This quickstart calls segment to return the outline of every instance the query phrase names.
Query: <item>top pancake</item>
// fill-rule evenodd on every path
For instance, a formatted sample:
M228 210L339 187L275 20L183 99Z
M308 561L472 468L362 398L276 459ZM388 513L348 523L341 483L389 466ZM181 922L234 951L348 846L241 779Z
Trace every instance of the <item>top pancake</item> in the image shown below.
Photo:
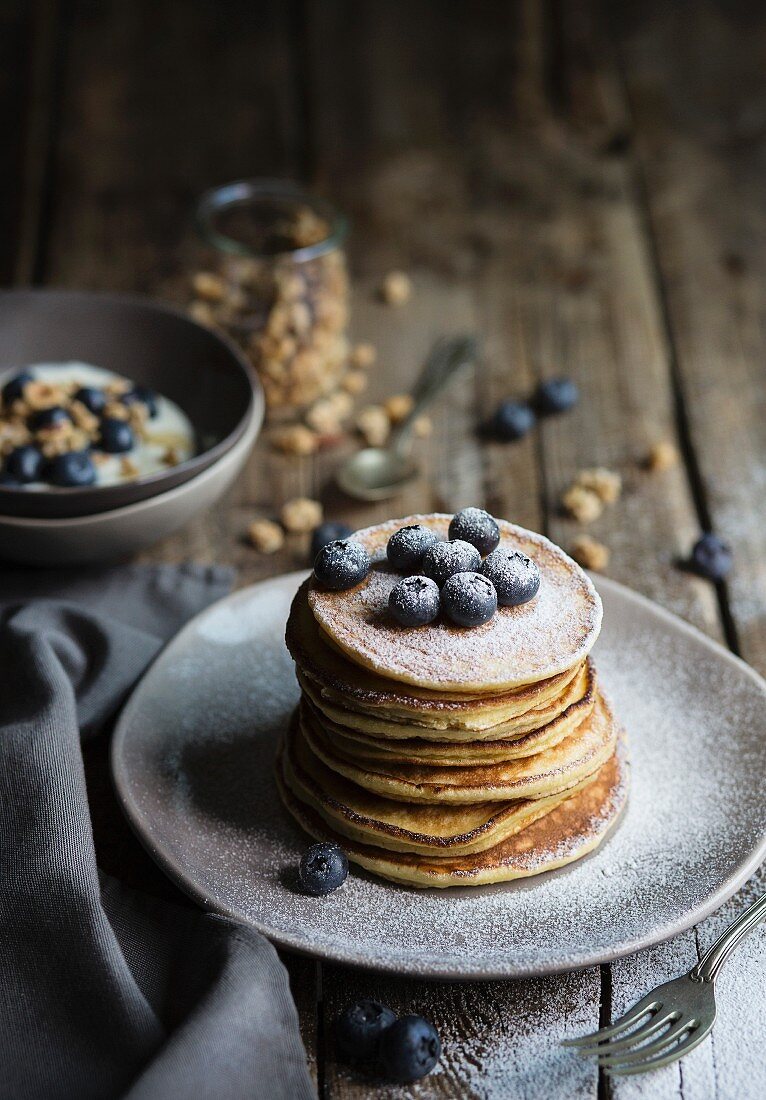
M587 575L574 561L545 537L499 519L502 547L521 551L535 561L542 577L539 592L531 602L514 608L501 607L487 624L467 630L442 620L417 628L401 627L388 614L388 594L401 577L386 561L386 546L390 535L402 526L419 523L432 529L440 538L447 539L451 514L413 515L364 529L352 536L367 549L373 564L367 579L352 589L340 592L323 589L313 578L307 596L316 620L329 639L353 661L383 677L435 691L478 693L511 690L561 674L583 661L596 641L601 625L602 603Z

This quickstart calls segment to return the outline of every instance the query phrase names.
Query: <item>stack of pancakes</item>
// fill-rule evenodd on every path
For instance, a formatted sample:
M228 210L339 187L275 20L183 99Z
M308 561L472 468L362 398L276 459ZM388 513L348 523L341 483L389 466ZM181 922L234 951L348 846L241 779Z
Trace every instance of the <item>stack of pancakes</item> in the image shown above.
M302 700L280 747L276 774L285 805L312 837L339 842L352 862L389 879L417 886L481 885L534 874L572 862L597 846L618 816L627 795L623 741L589 655L601 627L601 602L586 574L558 548L542 537L500 520L501 546L519 550L535 561L542 577L538 594L526 605L504 608L480 628L464 629L441 620L416 628L400 627L388 614L388 593L401 577L386 561L387 540L398 527L420 522L445 539L451 516L438 514L396 520L358 532L353 538L367 548L373 564L367 579L349 591L327 591L310 578L297 592L287 626L287 644L296 665Z

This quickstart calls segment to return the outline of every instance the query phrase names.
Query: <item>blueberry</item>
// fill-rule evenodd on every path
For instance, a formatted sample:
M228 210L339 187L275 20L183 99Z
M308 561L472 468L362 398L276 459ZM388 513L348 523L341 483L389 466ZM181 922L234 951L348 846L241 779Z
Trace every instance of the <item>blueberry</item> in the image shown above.
M462 540L475 546L482 556L490 553L498 545L500 538L500 533L498 525L494 518L485 510L474 507L468 507L455 514L449 526L449 540Z
M347 539L353 532L352 527L342 522L328 521L320 524L315 528L312 534L310 552L312 562L324 546L333 541Z
M420 569L426 552L439 541L435 533L424 525L416 524L400 528L389 538L387 546L387 559L395 569L405 572L413 572Z
M46 479L52 484L61 487L83 487L93 485L96 480L96 470L90 455L86 450L81 452L70 452L53 457L48 467Z
M531 407L527 404L511 400L506 400L499 405L488 426L490 434L503 441L512 442L522 438L534 427L536 420L535 414Z
M364 999L346 1006L335 1023L335 1038L338 1052L342 1059L352 1063L368 1063L374 1061L378 1056L382 1033L396 1021L396 1014L388 1007L374 1000Z
M391 590L389 598L389 607L392 617L400 624L407 627L418 627L431 622L438 616L440 608L440 594L438 585L431 579L420 576L411 576L403 579Z
M74 399L81 403L94 415L100 415L103 411L107 402L107 397L103 390L93 386L82 386L74 395Z
M500 547L493 551L482 563L481 573L492 582L496 590L498 603L502 606L516 606L528 602L537 594L540 586L540 574L536 563L520 552Z
M156 418L158 411L158 406L156 394L150 389L140 386L135 386L133 389L122 395L120 399L122 403L128 406L139 402L146 405L150 419Z
M561 413L569 410L576 405L579 399L579 390L577 386L570 378L556 378L541 382L536 392L536 405L539 412L544 415Z
M17 482L26 484L42 480L42 474L45 462L42 452L35 446L28 444L16 448L6 457L5 472Z
M117 418L106 417L101 421L99 444L100 448L108 453L122 453L130 451L135 446L135 436L133 430L128 422Z
M497 609L498 599L493 583L481 574L476 572L460 572L450 577L444 585L441 595L442 608L445 614L452 622L464 627L475 627L483 624L491 619Z
M308 848L300 860L298 875L300 886L308 894L315 896L323 896L339 888L345 881L348 875L349 865L345 852L337 845L332 843L317 843Z
M370 564L369 555L362 545L349 539L333 540L321 548L314 562L314 574L318 581L327 588L333 590L346 590L358 584L369 574Z
M432 1024L421 1016L407 1015L398 1019L383 1031L380 1044L380 1057L384 1072L392 1080L401 1083L407 1083L420 1079L430 1072L438 1062L441 1054L441 1044L438 1034Z
M454 574L462 572L479 570L481 562L481 557L476 547L460 539L448 542L438 542L427 551L422 563L422 568L425 575L434 581L441 588L448 578Z
M730 546L716 535L709 532L702 535L693 547L690 560L691 567L699 574L713 581L721 581L727 576L733 565L733 555Z
M28 421L29 428L34 431L59 427L72 420L70 415L66 409L61 406L53 406L32 413Z
M10 405L13 401L22 397L24 388L27 383L33 380L33 375L27 371L22 371L10 379L4 385L2 389L2 399L5 406Z

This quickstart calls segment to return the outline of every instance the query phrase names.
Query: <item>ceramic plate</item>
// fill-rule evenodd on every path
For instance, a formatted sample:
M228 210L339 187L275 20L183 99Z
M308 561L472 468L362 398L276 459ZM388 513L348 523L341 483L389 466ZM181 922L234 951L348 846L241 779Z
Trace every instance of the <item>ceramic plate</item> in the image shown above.
M580 863L531 879L490 887L419 891L394 886L353 870L342 890L317 900L291 890L291 873L308 842L280 805L272 776L275 742L299 695L282 636L289 605L303 574L292 574L235 593L197 617L169 645L143 679L121 716L113 742L113 768L120 799L140 839L170 876L203 905L251 923L279 945L332 960L417 976L461 978L519 977L580 968L613 959L680 933L719 906L759 866L766 848L766 809L762 778L766 771L766 684L744 664L681 621L612 581L597 581L604 603L604 629L594 652L602 679L629 737L632 775L628 809L604 845Z

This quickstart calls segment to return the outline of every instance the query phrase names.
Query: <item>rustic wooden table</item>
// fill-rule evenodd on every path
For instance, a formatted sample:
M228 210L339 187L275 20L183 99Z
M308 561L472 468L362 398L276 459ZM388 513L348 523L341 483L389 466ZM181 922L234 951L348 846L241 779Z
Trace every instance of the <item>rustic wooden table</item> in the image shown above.
M171 0L0 0L0 128L5 167L0 184L0 277L11 282L137 291L182 301L200 252L188 217L196 195L208 185L246 175L296 176L323 190L353 216L354 333L379 347L371 397L404 388L434 336L458 328L482 334L482 367L438 406L432 440L423 445L423 477L392 504L351 508L332 495L328 476L338 454L290 461L259 448L237 486L220 506L148 555L147 560L231 562L243 584L306 564L306 542L296 540L275 558L256 555L242 539L247 523L296 493L321 496L330 515L361 525L390 514L479 504L568 544L578 528L556 510L560 491L582 465L604 464L623 473L627 492L591 529L613 551L608 573L693 622L766 672L766 384L766 248L766 85L763 74L766 14L758 4L630 2L604 13L587 0L479 0L441 4L424 0L229 0L221 4ZM311 1067L321 1096L597 1097L744 1097L764 1094L764 930L744 945L720 981L720 1020L712 1039L683 1061L646 1079L600 1082L596 1069L556 1045L563 1018L593 1030L658 980L682 971L760 888L757 879L718 914L672 943L612 966L526 983L436 984L391 979L287 957ZM341 1004L362 993L430 1016L443 1036L444 1056L438 1072L409 1090L393 1090L351 1074L336 1062L329 1028ZM527 393L539 377L556 373L577 378L584 394L578 410L515 446L479 445L473 427L503 395ZM90 761L99 848L105 867L147 890L172 890L134 844L106 793L102 749ZM676 568L701 528L714 528L735 547L736 570L718 590ZM410 271L416 289L410 306L394 312L374 301L374 284L392 266ZM637 462L657 439L676 440L684 460L676 469L649 477Z

